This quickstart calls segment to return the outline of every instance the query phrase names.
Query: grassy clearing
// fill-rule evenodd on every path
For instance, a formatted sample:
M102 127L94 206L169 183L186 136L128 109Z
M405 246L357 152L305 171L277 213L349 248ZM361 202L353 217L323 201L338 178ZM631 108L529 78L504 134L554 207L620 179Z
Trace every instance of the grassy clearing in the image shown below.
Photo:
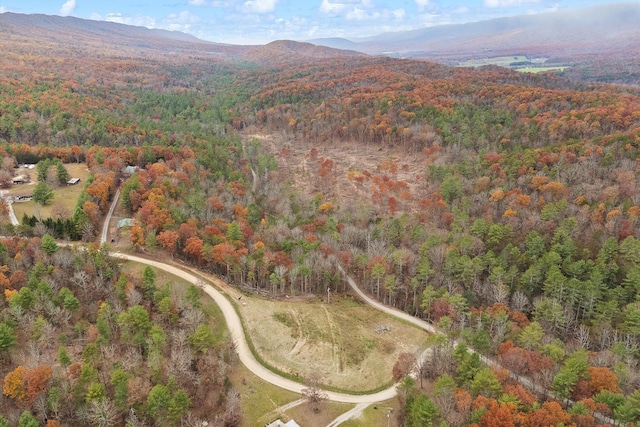
M371 405L364 410L360 417L355 418L348 420L341 424L341 427L385 427L389 426L393 427L398 425L396 418L397 412L399 410L398 401L395 399L379 403L377 404Z
M548 67L529 67L517 68L516 70L520 72L536 73L552 71L564 71L564 70L569 67L563 66L552 66Z
M57 207L64 207L71 216L76 205L78 199L84 188L89 172L84 163L64 164L71 178L81 178L80 183L70 186L65 185L54 188L54 197L50 203L45 206L43 206L33 201L14 203L13 207L17 220L21 221L24 215L32 216L33 215L39 218L47 218L52 216L52 211ZM31 194L37 183L35 170L28 170L29 173L34 181L28 184L14 185L11 189L7 190L7 195L14 195ZM24 169L20 169L17 174L19 175L25 173Z
M324 401L317 405L318 411L314 411L308 402L305 402L285 412L289 419L293 419L302 426L325 426L327 425L341 414L353 408L353 404Z
M488 65L496 65L506 67L510 66L510 64L515 63L529 62L529 60L526 56L522 55L515 55L513 56L504 56L469 60L465 61L460 65L467 67L478 67Z
M300 395L280 388L265 382L257 377L241 364L239 362L228 376L233 387L237 389L240 394L243 413L243 419L242 426L251 427L258 425L264 425L281 417L276 408L299 399Z
M270 301L245 296L238 308L256 352L269 365L301 381L312 373L318 373L326 387L357 393L382 388L391 383L392 367L401 352L417 352L425 348L428 336L424 331L379 312L348 297L335 298L330 306L317 299L306 300ZM390 331L376 334L376 326L389 326Z

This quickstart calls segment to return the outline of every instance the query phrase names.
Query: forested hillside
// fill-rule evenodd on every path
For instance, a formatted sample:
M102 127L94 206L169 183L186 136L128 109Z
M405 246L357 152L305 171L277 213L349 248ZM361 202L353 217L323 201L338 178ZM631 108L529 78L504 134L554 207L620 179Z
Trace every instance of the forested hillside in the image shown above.
M347 290L337 265L342 264L367 292L382 301L437 324L444 333L465 343L455 347L452 339L434 338L433 360L419 373L434 384L428 396L407 382L400 397L407 410L398 419L409 426L446 422L450 425L597 425L605 415L626 423L640 422L640 390L640 246L638 224L640 213L640 92L617 86L578 84L554 75L521 74L497 68L456 69L421 61L349 56L268 64L234 63L185 53L169 57L150 48L144 55L93 57L88 49L61 60L38 50L38 56L0 41L9 58L0 69L0 138L4 158L36 163L46 158L86 162L93 176L71 218L75 230L56 237L93 240L116 188L121 187L121 206L135 219L123 242L133 250L159 250L228 279L231 284L269 297ZM3 322L13 331L22 318L65 329L38 305L15 309L17 295L42 292L55 300L65 286L83 309L67 318L98 328L93 350L105 353L110 335L130 339L125 322L116 322L101 341L100 311L63 277L74 277L77 264L92 265L100 251L76 254L65 248L46 254L44 235L55 230L25 224L3 227L3 235L16 234L32 240L12 239L1 263L6 266ZM142 306L156 325L163 325L162 298L118 296L119 273L115 267L100 278L107 285L98 299L125 313ZM90 376L75 402L110 401L121 420L125 416L107 379ZM482 367L478 355L465 352L465 344L540 385L549 393L529 392L509 378L509 372ZM42 402L42 409L20 406L5 391L4 407L31 410L42 419L54 409ZM43 270L30 267L40 259L53 260L60 250L71 261ZM166 373L155 375L152 368L147 385L177 390ZM163 425L144 396L131 406L146 409L147 421ZM6 346L12 353L1 369L6 382L19 351ZM182 323L165 319L164 334L180 333ZM145 363L172 364L142 348ZM37 394L50 401L53 379ZM268 47L269 57L278 57L275 51L292 47L282 44ZM17 270L23 270L23 281L10 281ZM161 357L170 358L169 344L163 344ZM138 166L132 175L124 173L124 166ZM30 247L32 264L23 264ZM41 365L29 360L27 370ZM72 373L61 369L60 380Z

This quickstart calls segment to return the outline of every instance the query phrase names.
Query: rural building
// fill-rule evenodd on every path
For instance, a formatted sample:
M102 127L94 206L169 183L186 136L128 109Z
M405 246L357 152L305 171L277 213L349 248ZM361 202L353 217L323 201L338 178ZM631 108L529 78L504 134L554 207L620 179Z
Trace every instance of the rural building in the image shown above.
M14 201L17 202L24 202L31 201L33 196L31 195L33 194L25 194L21 195L18 195L14 197Z
M80 178L73 178L68 181L67 180L67 185L75 185L79 183L80 182Z
M279 419L265 426L268 427L300 427L300 425L293 420L288 421L287 423L284 423Z
M122 169L122 175L126 177L129 177L140 170L144 170L136 166L129 165Z
M123 218L117 222L117 228L119 229L123 227L129 227L134 224L134 219L132 218Z
M12 183L15 185L20 184L24 184L30 182L30 178L26 175L18 175L12 179Z

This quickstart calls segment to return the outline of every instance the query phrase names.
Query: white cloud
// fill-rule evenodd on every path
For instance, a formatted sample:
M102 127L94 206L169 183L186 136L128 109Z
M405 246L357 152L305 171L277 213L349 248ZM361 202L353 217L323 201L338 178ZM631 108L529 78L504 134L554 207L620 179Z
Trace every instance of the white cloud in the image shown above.
M207 1L205 0L189 0L188 3L188 5L193 6L203 6L207 5Z
M67 0L61 7L59 13L62 16L67 16L71 15L75 11L76 5L76 0Z
M193 24L200 22L200 17L188 11L183 11L178 14L171 14L164 18L163 23L163 27L169 30L185 32L190 32Z
M278 1L279 0L248 0L243 3L242 10L246 13L266 13L273 12Z
M328 0L322 0L322 2L320 6L320 11L324 13L330 14L339 13L346 7L346 5L342 3L332 3Z
M429 4L429 0L414 0L420 12L424 11L425 9Z
M369 14L363 9L356 6L346 14L346 18L349 20L361 21L373 18L373 16Z
M328 15L334 17L341 15L347 20L352 22L359 21L368 21L377 20L386 21L393 20L397 21L405 19L406 14L405 10L401 8L392 10L384 8L378 9L372 0L322 0L319 10L322 14Z
M489 8L508 7L520 6L533 3L537 3L541 0L483 0L484 5Z
M0 14L3 13L8 12L8 9L4 8L6 7L0 6Z
M363 2L363 4L355 6L346 12L345 17L348 21L378 21L383 22L396 21L400 21L404 19L406 15L405 9L397 9L393 10L385 9L377 10L370 8L368 2Z
M364 8L368 8L372 5L370 0L339 0L335 1L327 0L322 0L319 10L323 13L330 14L332 15L342 13L346 11L354 11L359 7Z
M471 11L470 10L468 7L462 6L452 10L451 13L456 14L465 14Z
M125 15L121 13L109 13L104 18L98 15L92 15L93 19L98 16L100 20L117 23L136 26L141 26L153 29L158 27L155 19L151 17L147 16L140 15L134 16Z
M171 14L166 17L165 21L172 23L183 24L191 24L196 23L200 21L200 17L190 12L185 10L177 14Z
M403 20L406 16L406 11L403 9L398 9L391 11L392 16L393 15L396 20Z
M315 35L317 32L319 28L317 25L313 25L307 32L307 37L311 38L315 37Z

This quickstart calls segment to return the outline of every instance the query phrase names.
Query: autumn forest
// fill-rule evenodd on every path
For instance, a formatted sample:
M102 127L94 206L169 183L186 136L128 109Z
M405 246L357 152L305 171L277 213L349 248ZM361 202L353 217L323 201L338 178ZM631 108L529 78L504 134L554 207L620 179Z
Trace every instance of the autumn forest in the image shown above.
M339 265L374 299L433 323L445 334L432 337L430 361L419 365L417 379L399 377L399 410L394 415L399 426L551 426L640 425L640 92L639 87L588 83L556 73L526 74L492 66L475 69L455 68L424 61L351 55L328 49L326 56L284 55L284 43L276 42L251 52L209 54L200 44L171 53L132 45L123 51L90 40L68 50L64 34L48 39L43 31L30 40L15 35L0 41L5 58L0 67L0 187L9 188L17 165L85 163L90 173L75 207L47 218L27 215L12 226L6 202L0 206L0 326L0 425L38 426L81 425L199 425L207 413L217 413L217 425L243 425L239 397L225 375L236 360L217 311L202 302L195 286L171 287L150 269L127 269L109 256L109 245L97 245L102 223L119 189L119 206L132 220L118 243L132 252L161 254L223 278L236 288L267 298L350 292ZM527 376L530 388L513 379Z

